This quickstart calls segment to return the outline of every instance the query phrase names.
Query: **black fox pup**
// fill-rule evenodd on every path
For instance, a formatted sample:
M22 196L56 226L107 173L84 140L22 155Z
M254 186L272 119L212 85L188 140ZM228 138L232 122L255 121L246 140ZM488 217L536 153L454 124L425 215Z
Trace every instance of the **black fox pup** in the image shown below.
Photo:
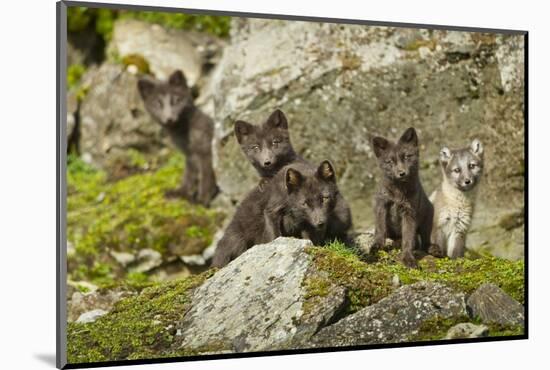
M269 117L262 126L255 126L251 124L240 120L235 123L234 129L235 135L242 150L251 164L252 164L262 178L271 178L284 166L291 163L304 160L296 154L290 140L290 136L288 130L288 122L283 112L277 109Z
M414 128L408 128L397 142L393 143L382 137L374 137L372 141L374 152L383 175L375 197L375 235L374 250L378 249L383 246L386 237L395 240L401 239L402 248L401 261L408 267L416 267L417 265L413 252L418 241L417 236L419 234L421 243L420 247L427 252L429 248L433 216L433 207L425 193L419 178L419 159L418 138Z
M325 243L328 230L328 224L335 207L338 191L334 169L329 161L323 161L319 166L313 169L309 164L297 163L287 167L278 173L272 180L265 183L264 190L258 186L247 195L238 208L217 247L212 263L212 267L223 267L248 249L255 245L269 242L280 236L290 236L309 239L316 244Z
M267 182L286 166L297 165L305 167L309 166L309 172L314 171L316 167L297 154L292 145L288 128L288 121L285 114L277 108L262 125L255 125L242 121L236 121L234 128L235 135L244 154L257 171L261 177L259 188L260 192L266 186ZM328 222L326 240L338 239L348 244L352 242L352 218L350 208L341 194L337 192L335 196L335 202L334 209Z
M138 88L147 110L169 135L175 146L185 154L186 164L181 186L175 190L168 191L165 196L172 197L183 197L192 202L196 202L208 206L210 202L218 193L215 175L212 165L212 142L214 127L213 120L194 105L191 89L187 85L185 77L181 71L177 70L170 75L168 82L160 81L150 78L143 78L138 81Z

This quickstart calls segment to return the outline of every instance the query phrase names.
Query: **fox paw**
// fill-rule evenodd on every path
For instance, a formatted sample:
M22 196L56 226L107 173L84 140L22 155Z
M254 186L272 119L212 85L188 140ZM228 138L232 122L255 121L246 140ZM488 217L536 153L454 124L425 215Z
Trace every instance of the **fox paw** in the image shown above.
M380 238L375 238L373 242L369 251L369 253L373 255L377 253L382 249L384 248L385 244L385 240Z
M400 259L401 261L406 267L411 268L417 268L418 266L418 264L412 252L408 251L403 251Z
M173 199L180 198L186 199L191 202L195 202L195 197L187 191L181 188L177 188L179 189L173 189L165 191L164 196L169 199Z
M434 244L431 244L428 249L428 253L433 256L437 258L441 258L445 257L445 255L439 246Z

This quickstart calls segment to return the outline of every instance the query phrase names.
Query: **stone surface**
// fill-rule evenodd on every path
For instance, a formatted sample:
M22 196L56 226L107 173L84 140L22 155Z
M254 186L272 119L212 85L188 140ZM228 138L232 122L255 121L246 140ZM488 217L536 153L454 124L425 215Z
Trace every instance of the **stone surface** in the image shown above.
M506 325L524 325L524 307L519 303L494 284L486 283L481 286L468 297L467 304L472 316L480 318L485 323L496 323Z
M138 77L125 71L122 65L107 62L98 67L93 67L83 76L82 85L86 87L88 91L80 106L80 128L81 134L80 145L81 155L97 165L105 165L108 158L112 159L127 152L131 148L139 150L145 153L156 153L166 145L167 141L161 131L160 126L155 123L145 109L137 88L137 81Z
M421 176L426 190L429 194L442 179L437 163L438 152L442 146L463 147L475 137L482 141L486 149L486 175L480 189L478 209L485 209L492 217L474 218L474 227L495 225L498 215L523 207L523 149L524 143L522 37L446 31L409 30L396 28L304 22L294 22L253 19L235 19L232 25L231 38L205 92L214 107L212 111L216 122L215 164L221 189L235 199L240 199L259 179L245 159L232 134L233 125L237 118L260 123L278 106L288 115L292 140L298 152L316 162L328 158L335 164L341 190L352 207L356 229L362 229L373 224L372 200L376 179L379 175L369 140L372 135L396 137L407 127L414 126L418 129L421 145ZM508 255L519 255L523 249L523 225L514 231L519 237L508 238L511 232L497 228L495 235L504 235L493 246L513 249ZM473 238L467 243L475 249L485 240Z
M147 272L152 270L162 264L162 256L159 252L148 248L144 248L146 249L141 249L138 253L136 257L136 265L131 267L129 271L138 272Z
M470 323L461 323L456 325L449 329L446 335L445 339L451 339L474 338L478 338L487 336L489 332L488 327L484 325L477 325Z
M466 314L465 298L463 293L457 293L442 284L426 281L404 286L398 289L392 294L373 305L366 307L355 313L344 318L332 325L321 329L312 339L309 346L316 347L327 347L360 345L382 343L395 343L407 341L412 336L418 333L419 328L423 322L437 316L443 318L460 317Z
M110 254L122 267L126 267L130 264L134 262L136 260L136 256L133 254L126 252L121 252L111 251Z
M179 332L177 346L187 351L208 352L243 352L289 348L307 341L322 325L327 323L341 308L345 301L342 289L336 289L315 305L314 311L305 311L304 306L306 292L302 284L312 261L304 249L311 245L310 241L287 238L279 238L270 243L253 247L219 271L194 292L189 311L178 326Z
M122 57L133 54L138 54L145 58L149 64L150 70L157 78L166 79L176 69L181 69L186 76L190 86L194 85L201 75L202 60L200 55L185 31L165 28L159 25L132 19L120 19L115 22L112 39L108 49Z
M101 309L97 309L95 310L89 311L84 313L80 315L76 321L78 323L88 323L96 321L98 318L106 314L108 312L106 311Z
M88 293L82 293L78 291L74 292L67 304L67 318L69 322L75 321L84 314L91 311L99 310L107 312L111 310L115 303L121 299L133 295L133 293L118 289L105 291L96 291Z

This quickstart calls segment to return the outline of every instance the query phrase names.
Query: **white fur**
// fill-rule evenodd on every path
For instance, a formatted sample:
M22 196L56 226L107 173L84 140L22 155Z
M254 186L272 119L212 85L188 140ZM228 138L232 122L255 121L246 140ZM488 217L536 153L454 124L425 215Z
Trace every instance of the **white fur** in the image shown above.
M457 189L446 180L444 180L440 189L436 190L430 197L430 199L436 208L437 219L434 220L434 227L441 231L445 237L447 242L447 248L446 252L447 256L451 257L456 246L456 241L459 235L465 236L471 224L474 208L474 202L476 191L475 189L470 192L465 193Z

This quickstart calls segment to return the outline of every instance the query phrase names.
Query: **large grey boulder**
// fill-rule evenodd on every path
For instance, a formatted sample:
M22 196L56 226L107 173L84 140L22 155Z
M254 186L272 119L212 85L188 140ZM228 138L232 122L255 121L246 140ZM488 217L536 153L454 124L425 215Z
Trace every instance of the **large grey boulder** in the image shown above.
M90 320L98 317L97 313L99 312L103 314L111 310L116 302L124 298L134 295L134 293L132 292L120 289L115 289L113 290L107 290L95 291L84 293L78 291L74 292L68 301L67 306L67 318L68 322L72 322L82 318L82 320Z
M484 323L496 323L504 325L524 325L524 307L518 302L511 297L496 285L490 283L486 283L482 285L468 297L467 304L472 316L480 318Z
M348 316L330 326L324 328L311 339L310 346L319 347L350 346L383 343L395 343L407 341L418 332L418 330L425 321L436 317L445 318L457 318L467 315L464 294L455 292L443 284L426 281L401 287L392 294L373 305L364 308L354 314Z
M279 238L270 243L253 247L219 271L195 291L192 297L189 310L178 325L177 347L186 351L217 353L288 349L307 341L320 327L329 323L345 304L345 295L343 288L331 289L331 293L315 302L312 309L307 309L304 305L307 293L303 283L311 271L311 258L305 251L305 247L312 246L310 241L287 238Z
M134 54L138 54L146 59L151 71L157 78L166 79L176 69L181 69L187 77L188 83L192 86L200 78L202 63L200 55L195 47L191 42L185 31L165 28L159 25L132 19L120 19L115 22L112 39L109 45L110 53L115 53L122 57Z
M316 162L326 158L331 159L336 167L340 188L352 207L356 227L360 229L372 224L372 197L376 180L379 174L369 140L372 135L398 136L407 126L418 128L421 144L422 179L427 191L431 192L442 179L436 159L441 146L464 147L476 136L486 147L486 176L480 188L478 209L486 209L491 216L480 220L482 226L493 225L500 214L523 207L523 103L523 50L521 36L403 29L398 28L255 19L235 19L232 25L231 39L205 93L210 96L217 123L215 145L217 175L221 189L235 199L240 199L257 182L258 177L241 152L232 134L233 124L237 118L260 123L278 106L288 115L292 140L298 152ZM514 239L514 249L524 250L520 237ZM495 234L509 235L510 231L498 229ZM475 247L484 240L472 239L471 246Z
M122 65L107 62L98 67L93 67L84 75L82 85L87 89L87 93L80 106L80 146L81 154L95 164L104 165L107 160L125 152L132 148L145 152L154 153L166 145L166 141L159 125L155 123L145 109L137 88L137 76L126 71Z

